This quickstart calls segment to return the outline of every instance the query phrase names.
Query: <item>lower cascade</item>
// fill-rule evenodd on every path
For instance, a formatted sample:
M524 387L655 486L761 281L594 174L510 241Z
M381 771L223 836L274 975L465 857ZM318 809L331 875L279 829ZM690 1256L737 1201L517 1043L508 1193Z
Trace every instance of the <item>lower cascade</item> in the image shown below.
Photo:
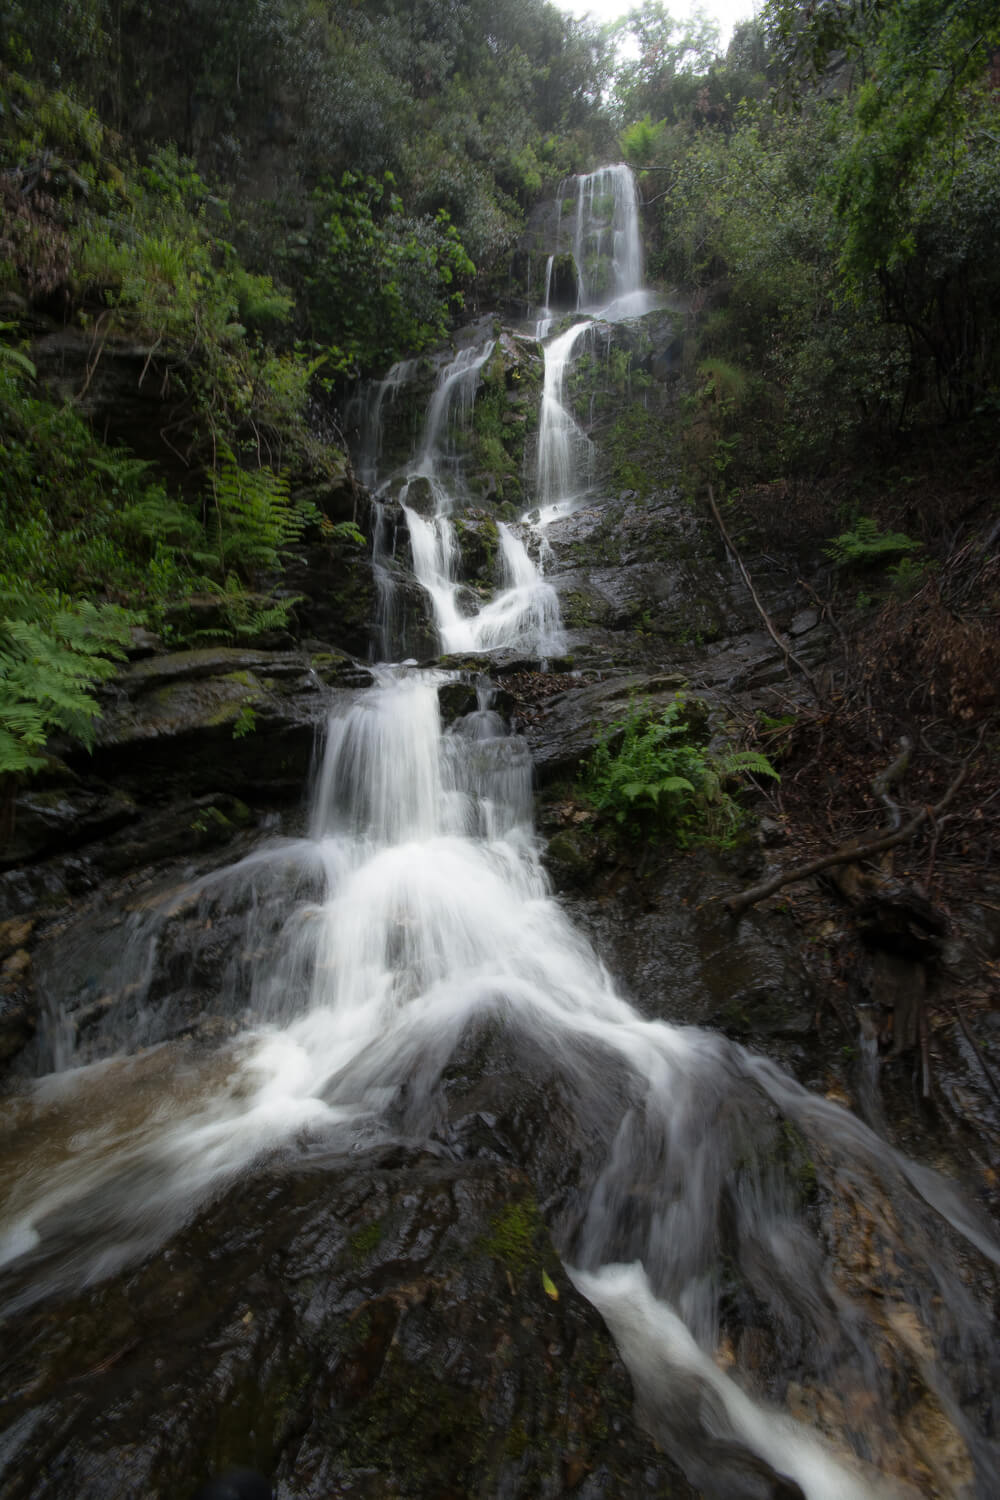
M62 1029L55 974L44 1073L6 1112L0 1174L0 1312L11 1327L118 1278L140 1307L143 1258L161 1255L167 1298L190 1291L192 1246L211 1207L261 1173L335 1162L345 1169L411 1158L526 1175L570 1283L602 1314L632 1378L640 1423L699 1493L722 1500L770 1496L833 1500L992 1493L999 1454L975 1416L996 1388L995 1348L962 1268L971 1254L1000 1266L1000 1250L954 1188L891 1147L842 1105L807 1091L773 1062L713 1032L645 1018L621 995L596 951L551 893L533 826L532 762L523 738L509 733L489 677L381 661L369 686L335 694L302 838L269 839L240 861L163 893L118 929L106 957L112 991L129 994L121 1035L110 1020L91 1056ZM588 492L586 440L561 402L561 375L589 324L579 322L550 341L531 519L499 524L495 592L472 601L463 592L453 523L463 472L445 437L493 350L487 341L442 366L415 455L397 491L413 560L444 654L522 651L544 660L564 649L556 596L544 573L544 526ZM171 989L155 977L171 922L189 912L236 936L217 1012L232 1024L215 1047L184 1051L171 1037ZM927 1481L897 1472L890 1439L897 1388L919 1376L927 1390ZM791 1380L762 1364L755 1391L732 1371L731 1329L742 1325L772 1330ZM12 1474L48 1409L44 1390L0 1439L0 1476ZM614 298L638 292L638 252L613 233ZM319 1494L323 1469L303 1448L278 1474L278 1493L291 1498L306 1467ZM566 1493L620 1495L613 1479L567 1469ZM935 1465L936 1432L946 1426L962 1441L965 1466ZM853 1285L837 1272L853 1238L865 1241L869 1260ZM461 682L464 711L445 724L441 695ZM169 1401L174 1356L166 1343L154 1375ZM365 1325L365 1357L374 1359L383 1304ZM278 1276L283 1250L270 1240L261 1280ZM94 1369L132 1359L129 1333ZM254 1337L249 1303L226 1338ZM582 240L592 189L581 193L575 233ZM293 1223L298 1200L274 1197ZM351 1242L359 1260L378 1238ZM303 1363L302 1391L320 1376ZM309 1295L322 1301L322 1265ZM564 1352L552 1344L553 1381Z

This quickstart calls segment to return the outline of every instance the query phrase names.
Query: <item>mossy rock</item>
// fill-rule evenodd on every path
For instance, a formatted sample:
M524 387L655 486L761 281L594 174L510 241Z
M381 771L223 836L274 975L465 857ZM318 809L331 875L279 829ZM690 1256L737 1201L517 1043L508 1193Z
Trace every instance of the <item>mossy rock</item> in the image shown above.
M370 1500L452 1495L532 1495L551 1500L566 1494L567 1474L592 1475L596 1493L694 1500L690 1486L633 1422L631 1387L600 1317L577 1293L560 1264L524 1175L499 1163L446 1163L395 1147L365 1157L263 1176L234 1186L143 1264L47 1306L8 1318L0 1364L11 1399L4 1414L0 1480L10 1500L122 1500L139 1493L154 1500L189 1494L209 1475L234 1466L252 1467L299 1500L349 1493Z

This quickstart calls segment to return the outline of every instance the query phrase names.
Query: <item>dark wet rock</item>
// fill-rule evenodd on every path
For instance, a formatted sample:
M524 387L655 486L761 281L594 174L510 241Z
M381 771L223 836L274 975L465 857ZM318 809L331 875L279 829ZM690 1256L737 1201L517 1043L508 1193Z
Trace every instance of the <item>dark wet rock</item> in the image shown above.
M931 902L924 890L911 881L882 878L874 888L863 892L855 914L855 924L864 941L870 948L879 949L905 959L929 962L940 956L942 940L949 928L949 919L945 913Z
M335 1158L298 1171L272 1171L231 1191L146 1264L73 1298L7 1319L3 1345L2 1488L9 1500L72 1496L92 1500L181 1497L226 1468L251 1468L271 1481L280 1500L328 1500L328 1496L560 1496L570 1492L592 1500L638 1494L694 1500L693 1490L632 1422L630 1385L603 1324L565 1277L522 1173L494 1163L450 1164L394 1150L349 1163Z
M573 255L567 252L553 257L549 279L549 293L548 304L555 312L568 312L573 310L579 305L579 274Z
M224 594L211 592L202 594L190 594L173 602L165 608L163 617L164 631L172 642L198 641L203 648L230 646L236 634L230 602ZM248 593L240 606L244 616L239 634L244 649L278 650L291 648L294 644L290 631L283 626L266 624L267 612L273 609L275 601L271 595L262 593ZM128 654L134 659L152 655L147 650ZM255 629L253 616L258 616L261 623Z
M127 792L109 786L85 782L70 775L54 774L50 771L33 779L17 798L15 823L12 835L0 851L0 868L15 867L57 851L72 849L114 833L135 820L139 812L135 798Z
M495 587L497 583L498 555L499 541L496 520L482 509L465 510L455 522L455 535L461 558L461 576Z
M371 669L361 664L348 654L314 641L302 642L309 651L308 665L310 670L323 684L351 689L368 686L374 681Z
M258 981L278 942L286 919L288 892L294 889L303 901L320 897L322 882L306 860L282 857L280 844L274 860L256 860L249 870L239 864L242 855L261 850L261 827L248 808L230 794L218 793L151 812L119 841L104 842L87 851L88 886L77 891L72 903L53 904L33 938L33 961L40 991L53 997L35 1038L16 1065L20 1074L37 1074L190 1035L213 1042L231 1035L242 1025L271 1021L303 1002L302 992L274 991Z
M130 639L127 649L127 655L130 660L138 660L162 652L165 648L162 638L153 632L141 626L132 626L129 633Z
M555 1234L561 1253L572 1258L572 1240L624 1112L632 1101L637 1082L621 1056L595 1042L567 1041L557 1056L535 1036L498 1016L470 1023L450 1057L435 1097L411 1097L404 1084L397 1103L397 1126L403 1134L428 1135L449 1153L464 1160L486 1160L523 1170L530 1175L540 1209Z
M318 544L298 551L286 566L282 579L282 588L294 598L293 610L297 633L321 638L334 647L364 659L368 657L376 608L376 589L370 560L356 543L347 541Z
M656 663L675 665L695 675L701 684L736 690L757 689L789 678L788 661L766 632L741 577L735 571L709 518L683 502L675 492L659 490L643 499L625 492L617 498L597 501L550 525L547 534L555 561L546 569L558 592L563 618L578 667L597 670L603 664L639 671ZM801 616L801 596L794 568L783 569L774 560L751 559L756 587L780 627ZM820 659L829 637L826 629L812 628L807 639L811 661Z
M107 686L104 711L98 724L92 763L94 773L127 789L153 783L161 794L166 790L198 795L223 784L242 793L265 792L272 798L297 797L309 768L317 728L324 721L328 707L323 687L304 653L213 647L161 656L134 663Z
M271 1482L257 1471L241 1468L228 1468L199 1487L193 1500L274 1500Z
M398 492L405 487L405 504L408 508L423 517L433 516L436 508L436 501L434 491L429 479L420 474L399 482L397 489L397 496L401 501L404 497Z
M433 612L428 596L413 576L400 567L393 566L382 569L381 576L382 599L380 605L380 617L384 620L389 643L376 642L377 659L429 661L435 658L439 649L438 635L433 620Z
M33 918L21 917L0 921L0 1064L4 1064L21 1052L33 1036L37 1025L38 1001L33 979L32 955L28 949L36 923Z
M600 841L591 828L571 828L562 830L549 839L544 854L546 867L560 888L575 887L584 887L592 877L600 856Z
M239 799L225 792L217 792L184 803L172 803L168 809L142 819L127 830L103 842L92 856L97 868L112 874L173 856L190 855L225 845L253 822L250 809Z
M449 723L476 711L478 707L478 695L473 681L458 679L441 684L438 690L438 698L443 722Z
M776 1043L805 1043L814 1033L813 983L802 961L795 929L779 912L749 914L735 925L722 906L722 898L756 867L753 849L719 854L707 849L683 853L653 850L644 858L645 874L621 865L621 851L602 845L606 856L585 894L572 887L571 914L589 932L616 979L644 1015L713 1027L738 1040Z
M786 843L788 838L788 831L785 825L773 818L765 816L759 819L757 826L757 837L764 848L771 848Z
M92 755L65 746L65 761L54 757L18 794L13 834L0 855L0 869L10 873L0 888L0 917L90 888L99 876L170 856L191 856L227 842L252 820L246 804L259 811L299 802L334 696L339 692L371 683L371 671L333 647L322 651L271 652L250 648L207 647L136 660L101 690L104 706ZM69 851L80 851L75 868Z
M38 1016L37 998L32 994L26 994L21 984L16 986L13 994L6 993L6 976L0 976L0 1064L5 1064L22 1052L32 1039L36 1031Z
M160 438L161 431L179 416L189 400L184 383L177 380L178 358L144 342L120 337L103 338L96 360L93 332L63 326L33 341L31 353L40 380L56 401L70 402L112 445L126 445L138 456L161 465L183 486L190 482L190 468Z
M813 630L820 623L820 613L814 609L801 610L793 616L788 628L789 634L793 636L801 636Z

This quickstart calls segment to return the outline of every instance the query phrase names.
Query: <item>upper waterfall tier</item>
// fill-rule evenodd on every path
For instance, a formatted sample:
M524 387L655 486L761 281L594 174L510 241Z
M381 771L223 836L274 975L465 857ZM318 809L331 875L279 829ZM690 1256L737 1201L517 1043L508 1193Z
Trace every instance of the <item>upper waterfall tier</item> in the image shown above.
M575 310L614 320L642 315L659 300L643 285L643 253L637 184L631 168L622 162L564 181L556 201L555 234L546 268L544 325L539 334L544 337L556 309L567 311ZM572 270L557 276L557 262L568 255L572 257ZM567 298L568 282L575 282L575 302Z

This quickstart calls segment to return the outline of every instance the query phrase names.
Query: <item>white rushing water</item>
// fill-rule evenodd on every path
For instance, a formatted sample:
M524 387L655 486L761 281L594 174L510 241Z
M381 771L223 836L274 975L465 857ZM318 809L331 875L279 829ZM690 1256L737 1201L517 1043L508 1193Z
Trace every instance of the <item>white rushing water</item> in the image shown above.
M465 447L482 370L496 347L493 340L464 349L438 372L414 460L398 493L407 528L415 577L429 598L442 653L481 653L501 648L525 650L542 659L559 654L565 648L555 593L542 574L540 548L532 559L524 538L507 524L496 524L497 575L491 596L487 600L472 592L461 577L461 551L452 515L458 505L469 504L464 472ZM380 533L375 540L375 559L382 589L383 640L390 637L394 575L385 563L386 540ZM380 412L385 400L380 385L375 393Z
M982 1357L983 1335L967 1292L939 1258L945 1224L998 1261L991 1239L941 1179L908 1163L843 1108L806 1092L774 1065L711 1033L639 1017L549 890L532 825L532 768L523 740L508 735L483 686L478 708L444 729L438 699L448 674L383 666L372 687L336 700L315 784L308 837L274 844L163 899L122 944L121 990L132 986L137 1015L157 1005L150 979L164 930L181 910L243 910L245 948L255 953L249 992L219 998L241 1021L239 1036L209 1057L188 1058L166 1043L42 1079L6 1128L22 1149L0 1154L0 1262L8 1268L0 1308L90 1283L160 1242L213 1190L277 1151L306 1152L318 1138L350 1152L383 1139L442 1140L442 1074L473 1028L488 1018L566 1083L560 1106L587 1144L574 1188L551 1226L579 1288L604 1314L634 1378L643 1421L707 1492L727 1499L721 1456L744 1450L795 1480L810 1500L850 1500L916 1493L879 1463L878 1434L889 1423L895 1373L880 1365L891 1289L867 1299L843 1283L784 1157L791 1130L845 1204L888 1205L910 1260L905 1308L925 1338L952 1339L971 1362ZM431 596L444 650L544 647L559 636L554 596L513 529L500 527L502 571L494 597L473 610L462 604L449 511L461 479L444 434L472 400L490 346L467 352L442 372L425 425L415 477L443 495L430 517L407 508L416 574ZM806 1425L749 1390L718 1361L726 1297L737 1282L761 1320L793 1344L802 1382L845 1413L864 1406L864 1455ZM545 492L556 505L578 481L577 440L553 408L548 417ZM943 1370L933 1371L941 1401L985 1473L993 1455L963 1420ZM562 370L585 324L555 339ZM635 261L617 245L624 279Z

